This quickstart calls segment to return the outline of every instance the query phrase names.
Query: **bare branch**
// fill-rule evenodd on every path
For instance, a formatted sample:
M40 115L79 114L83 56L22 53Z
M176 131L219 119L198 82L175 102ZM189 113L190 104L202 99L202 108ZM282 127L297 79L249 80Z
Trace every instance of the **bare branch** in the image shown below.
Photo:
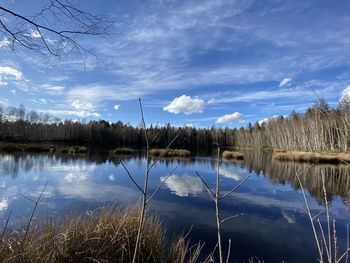
M249 175L245 177L241 182L228 192L218 199L223 199L234 192L236 190L251 176L251 174L247 174Z
M161 188L169 177L176 171L177 167L175 167L164 179L158 186L154 192L152 194L146 202L147 205L157 193Z
M36 202L36 200L34 200L22 194L19 194L20 196L35 204Z
M156 159L149 167L148 170L149 172L151 168L163 157L166 152L177 138L178 136L177 134L167 146Z
M196 170L195 172L200 179L202 183L203 187L204 186L208 193L210 197L214 200L215 200L215 195L213 191L211 189L207 184L205 181Z
M122 161L120 161L120 163L123 167L129 177L138 189L144 194L144 191L142 189L137 183L134 179L131 174Z
M244 215L243 214L242 212L241 214L237 214L237 215L230 216L220 221L220 225L221 224L231 219L237 218Z
M319 212L319 213L312 217L312 220L314 220L319 217L322 213L326 211L326 208L324 208L324 209ZM304 211L306 211L305 209Z
M83 46L76 38L78 35L93 36L100 36L107 35L108 31L112 24L112 21L105 17L92 14L74 7L68 0L50 0L50 4L32 17L26 16L2 6L0 6L4 19L0 21L0 28L4 29L1 33L8 37L11 44L11 50L15 50L15 45L18 44L24 48L37 52L43 55L51 55L60 59L61 53L68 53L74 51L81 57L91 54L96 57L94 53ZM33 30L39 36L32 36Z
M155 141L165 130L165 125L163 128L162 126L162 130L161 128L156 135L152 138L151 143Z

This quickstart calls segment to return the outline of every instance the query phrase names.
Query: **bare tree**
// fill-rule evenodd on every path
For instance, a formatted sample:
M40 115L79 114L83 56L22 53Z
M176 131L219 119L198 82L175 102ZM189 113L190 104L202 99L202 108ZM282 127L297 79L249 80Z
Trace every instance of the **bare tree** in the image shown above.
M201 181L202 185L206 190L210 198L214 201L215 205L216 218L217 234L217 244L219 255L219 262L222 263L226 262L226 263L230 262L231 243L231 239L229 239L229 243L228 250L226 258L226 261L224 261L224 256L222 244L221 231L221 225L225 222L229 220L237 217L241 215L241 214L230 216L226 218L222 219L220 213L220 201L226 198L239 188L251 175L250 174L246 177L234 187L230 190L224 194L221 194L221 190L222 180L220 177L220 148L218 145L217 150L217 159L216 180L215 191L213 191L197 171L195 172Z
M144 178L144 182L143 187L138 184L130 172L122 161L120 162L129 177L140 192L142 197L140 208L140 214L138 231L135 246L132 262L134 263L138 262L138 254L140 247L141 239L143 234L143 230L144 224L146 217L146 211L149 203L159 191L166 181L175 171L177 167L172 170L158 186L150 196L148 193L148 187L150 171L164 155L174 142L178 136L175 136L167 146L155 160L152 162L149 154L150 148L150 144L160 135L158 134L150 140L147 127L145 121L141 100L139 97L139 102L141 117L141 124L144 135L144 138L146 142L146 164Z
M85 59L89 54L93 54L92 50L82 44L78 37L81 36L97 36L106 35L112 23L112 21L106 17L93 14L89 12L82 10L75 6L68 0L48 0L48 4L36 13L31 16L27 16L0 4L0 33L1 41L8 45L13 52L18 46L48 56L52 56L59 58L64 54L68 54L74 52L79 56Z

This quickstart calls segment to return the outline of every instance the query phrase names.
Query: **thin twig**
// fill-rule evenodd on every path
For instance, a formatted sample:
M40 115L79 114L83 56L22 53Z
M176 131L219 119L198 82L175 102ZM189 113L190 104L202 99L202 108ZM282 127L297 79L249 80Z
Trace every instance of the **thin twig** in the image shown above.
M149 166L148 171L151 169L152 169L153 166L163 157L166 152L177 138L178 138L178 136L177 134L167 146L156 159L153 163Z
M172 175L173 175L177 168L176 166L164 179L158 186L156 189L148 199L146 202L146 204L150 202L157 193L161 188L168 178Z
M237 218L244 215L242 214L244 213L241 213L236 215L230 216L220 221L220 224L222 224L227 221L231 219Z
M33 219L35 213L38 205L41 200L48 183L47 181L41 192L38 198L35 202L35 206L33 208L32 213L28 222L26 229L25 234L22 240L21 246L23 249L26 240L27 234L28 236L29 229Z
M319 213L312 217L313 221L314 220L320 216L325 210L326 212L326 208L324 208L324 209L319 212ZM304 211L305 211L305 210L304 209Z
M196 170L195 172L200 179L202 183L202 184L206 189L210 197L214 200L215 200L215 194L213 192L202 177L200 175Z
M229 263L229 261L231 250L231 239L229 239L229 243L228 250L227 254L226 263Z
M236 190L251 176L251 174L247 174L249 175L247 176L237 185L231 190L225 194L221 197L219 198L222 199L223 199L234 192Z
M5 234L5 233L7 229L10 218L12 213L12 209L11 209L6 219L5 225L2 233L1 238L3 241Z
M141 192L142 193L144 193L142 189L137 183L134 179L129 171L121 160L120 159L120 163L123 167L129 177L135 185Z
M312 216L309 204L307 200L304 188L301 181L298 173L296 173L296 177L299 183L302 193L304 201L306 208L306 212L309 218L311 225L314 237L317 247L319 254L319 259L321 263L323 262L323 254L320 243L318 237L317 233Z

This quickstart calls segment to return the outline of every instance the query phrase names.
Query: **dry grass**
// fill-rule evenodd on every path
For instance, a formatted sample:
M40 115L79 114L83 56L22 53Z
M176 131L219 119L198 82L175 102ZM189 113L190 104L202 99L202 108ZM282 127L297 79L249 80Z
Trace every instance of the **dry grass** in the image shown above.
M187 158L191 156L191 152L189 150L183 149L151 149L149 152L150 156L155 157L159 157L161 156L167 158L179 157L182 158Z
M318 152L320 153L314 152L305 152L293 151L290 151L286 152L274 152L274 159L280 161L291 161L300 162L321 163L327 163L334 164L345 163L349 163L350 161L350 154L348 153L340 153Z
M273 153L284 153L288 151L278 148L274 148L273 151Z
M244 155L242 153L234 151L225 151L222 153L222 157L227 160L242 160L244 159Z
M27 144L9 143L4 143L0 144L0 151L7 152L54 152L55 150L55 146L50 144Z
M87 153L88 150L87 147L83 146L73 146L69 147L66 147L61 149L61 153L68 154L80 154Z
M121 148L117 148L113 150L110 151L110 154L115 155L131 155L133 152L134 151L130 148L125 147Z
M0 262L22 263L31 262L131 262L133 255L139 220L139 211L136 209L128 210L124 210L108 208L102 208L93 212L87 212L83 215L78 217L71 216L65 218L59 223L49 220L43 223L33 221L25 243L22 244L24 233L24 229L12 232L8 231L2 240L0 240ZM175 239L170 244L165 241L164 232L158 219L154 217L149 216L145 222L143 233L138 252L138 262L195 262L199 255L201 247L197 246L190 249L183 236Z

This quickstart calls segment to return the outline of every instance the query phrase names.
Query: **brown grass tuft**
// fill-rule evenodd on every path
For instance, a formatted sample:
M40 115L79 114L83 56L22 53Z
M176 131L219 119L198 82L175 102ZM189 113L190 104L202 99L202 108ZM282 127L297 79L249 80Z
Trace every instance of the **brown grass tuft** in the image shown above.
M183 149L151 149L149 152L149 154L153 157L158 157L162 155L162 157L169 158L178 157L183 158L187 158L191 156L191 152L189 150Z
M320 153L314 152L305 152L293 151L290 151L286 152L280 152L274 153L274 159L280 161L291 161L300 162L321 163L327 163L334 164L345 163L349 163L350 161L350 153L340 153L318 152Z
M87 147L83 146L73 146L69 147L66 147L61 149L61 153L68 154L82 154L87 153L88 150Z
M117 148L113 150L110 151L110 154L115 155L131 155L133 152L133 150L129 148L124 147L122 148Z
M242 153L233 151L224 151L222 154L222 156L223 158L228 160L232 159L237 160L242 160L244 159L244 155Z

